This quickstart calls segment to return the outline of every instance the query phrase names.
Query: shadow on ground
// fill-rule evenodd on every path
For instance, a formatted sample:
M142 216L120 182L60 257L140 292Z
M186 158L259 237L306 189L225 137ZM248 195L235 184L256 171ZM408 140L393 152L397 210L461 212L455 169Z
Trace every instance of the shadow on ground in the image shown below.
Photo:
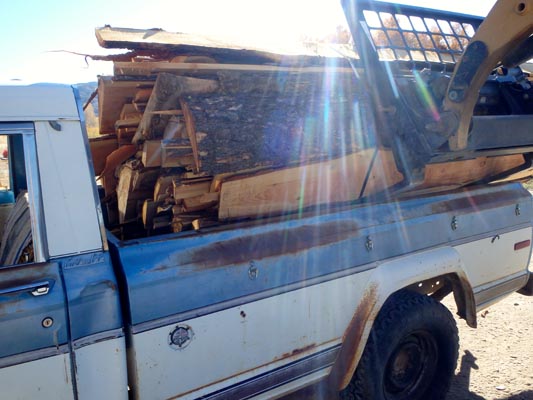
M491 400L491 399L478 395L470 390L470 382L471 372L474 368L476 371L479 367L476 363L476 357L469 351L466 349L460 360L460 369L454 377L452 381L451 388L446 400ZM533 391L527 391L504 398L504 400L533 400Z

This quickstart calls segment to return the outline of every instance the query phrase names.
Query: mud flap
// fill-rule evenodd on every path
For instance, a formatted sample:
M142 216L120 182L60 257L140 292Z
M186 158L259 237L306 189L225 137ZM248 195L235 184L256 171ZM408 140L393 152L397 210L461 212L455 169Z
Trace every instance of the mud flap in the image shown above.
M518 293L527 296L533 296L533 273L529 273L529 278L526 284L523 288L518 291Z

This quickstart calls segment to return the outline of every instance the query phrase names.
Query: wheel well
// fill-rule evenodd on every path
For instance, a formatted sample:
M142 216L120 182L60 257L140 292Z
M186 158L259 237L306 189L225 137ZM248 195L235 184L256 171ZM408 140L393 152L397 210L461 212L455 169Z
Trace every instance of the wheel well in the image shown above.
M451 273L435 277L422 281L418 282L407 287L405 289L428 295L438 301L440 301L449 294L453 292L454 298L457 308L457 313L459 317L465 319L468 325L473 328L477 328L476 307L472 289L466 277L461 277L457 274Z

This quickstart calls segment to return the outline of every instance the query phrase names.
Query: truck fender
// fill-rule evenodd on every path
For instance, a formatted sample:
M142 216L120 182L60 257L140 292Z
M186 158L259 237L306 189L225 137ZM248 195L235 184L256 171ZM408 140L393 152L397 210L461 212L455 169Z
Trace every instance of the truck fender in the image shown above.
M349 383L360 359L367 341L374 321L383 305L390 295L400 290L424 281L441 277L448 280L452 287L459 311L464 311L464 317L470 326L475 327L476 320L474 295L459 254L453 247L444 247L438 249L422 252L385 262L377 266L369 279L366 291L358 305L349 325L344 334L342 346L329 377L328 387L343 390Z

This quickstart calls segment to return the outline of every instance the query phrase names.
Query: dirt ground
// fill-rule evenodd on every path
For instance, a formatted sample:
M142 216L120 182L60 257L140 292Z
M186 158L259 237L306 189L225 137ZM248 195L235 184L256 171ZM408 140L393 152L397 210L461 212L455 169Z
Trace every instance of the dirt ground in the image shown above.
M470 329L463 320L458 320L460 339L460 350L457 370L447 400L533 400L533 297L527 297L517 294L513 294L502 301L490 307L478 315L478 329ZM449 299L445 299L446 306L450 303Z
M478 329L473 329L468 327L464 321L457 319L460 341L459 357L455 376L447 400L533 400L533 297L526 297L515 293L478 314ZM315 388L301 391L283 399L285 400L323 400L327 399ZM443 301L455 315L455 305L450 295Z

